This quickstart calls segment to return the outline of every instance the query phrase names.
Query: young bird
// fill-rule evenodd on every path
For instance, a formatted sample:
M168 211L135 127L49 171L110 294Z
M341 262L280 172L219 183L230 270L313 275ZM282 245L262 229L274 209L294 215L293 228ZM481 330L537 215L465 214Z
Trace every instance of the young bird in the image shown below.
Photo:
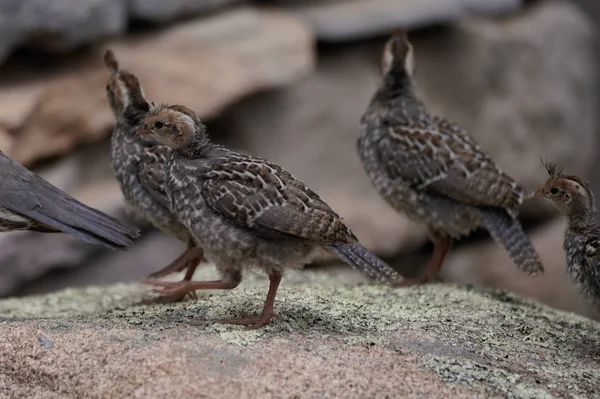
M359 244L356 238L338 215L311 190L281 167L261 158L244 155L211 143L203 125L193 111L183 106L162 106L152 107L139 134L150 133L160 142L174 149L166 164L166 186L171 208L203 247L208 258L214 262L223 277L217 281L168 283L159 281L153 284L163 287L161 293L179 295L199 289L233 289L241 282L243 270L256 267L267 273L270 280L269 292L261 316L235 320L222 320L226 323L241 324L254 328L262 327L274 316L273 305L278 286L285 269L298 268L311 261L316 249L327 248L348 264L384 282L398 281L402 278L389 266Z
M587 181L585 181L578 176L566 175L553 162L545 165L549 176L545 184L534 193L534 197L546 198L567 217L567 226L563 246L566 253L567 267L567 272L577 285L579 290L593 306L597 312L600 312L600 228L596 222L596 212L595 199Z
M132 245L132 238L139 237L139 230L133 227L124 225L107 215L83 204L0 152L0 231L29 230L41 232L62 232L70 234L89 243L98 244L111 249L124 249Z
M139 136L134 133L147 115L149 108L143 89L137 77L125 70L120 70L118 63L112 51L108 50L105 54L105 63L111 73L106 88L108 99L117 122L111 137L111 165L128 205L134 212L148 220L157 228L170 234L187 243L187 250L170 264L150 276L159 277L186 269L185 281L190 281L197 266L203 260L203 250L195 245L191 235L187 229L170 210L165 190L165 176L164 169L169 148L160 144L148 137ZM184 296L172 295L144 301L147 303L158 302L169 302L181 300Z
M427 224L435 249L426 271L421 277L404 281L403 285L422 284L435 278L452 243L452 239L467 235L481 226L487 228L494 240L505 248L516 265L531 276L542 273L543 267L529 239L516 219L519 207L524 197L523 190L518 183L505 174L465 131L447 120L432 115L425 104L417 98L413 89L414 60L412 47L406 37L406 31L397 31L386 44L382 59L383 79L361 120L361 133L358 142L358 151L367 174L382 197L397 210L406 213L411 219Z

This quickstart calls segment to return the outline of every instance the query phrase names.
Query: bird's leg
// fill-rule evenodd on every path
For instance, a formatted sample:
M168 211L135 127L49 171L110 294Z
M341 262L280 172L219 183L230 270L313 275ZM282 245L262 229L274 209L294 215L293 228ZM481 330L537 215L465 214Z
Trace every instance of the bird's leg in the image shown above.
M262 314L259 316L252 316L239 319L227 319L219 320L219 323L230 324L245 325L247 329L256 329L268 324L271 319L279 317L274 312L274 303L279 284L281 283L282 276L278 274L271 274L269 277L270 282L268 294L265 303Z
M154 273L153 273L148 277L153 278L158 278L166 276L172 273L181 271L189 267L196 266L202 260L204 253L203 249L199 247L195 246L194 242L189 242L186 251L168 265L162 269Z
M213 281L195 282L187 280L176 282L167 282L150 279L143 279L142 282L159 288L155 288L153 291L159 294L170 296L182 296L194 294L194 291L204 289L233 289L237 287L241 281L241 273L236 271L225 274L222 279Z
M184 270L186 268L188 268L182 282L188 282L191 280L198 265L202 261L204 254L203 249L198 247L189 247L184 253L169 265L158 272L151 275L151 277L167 275L173 272ZM144 299L143 304L169 303L176 302L183 299L187 296L189 296L193 299L197 299L195 292L191 291L184 294L165 295L153 298ZM148 284L149 279L144 279L142 281Z
M425 271L421 276L414 278L407 278L402 282L393 286L395 287L404 287L424 284L435 279L437 276L444 260L447 254L450 250L452 246L452 238L446 235L431 231L431 236L434 246L434 251Z

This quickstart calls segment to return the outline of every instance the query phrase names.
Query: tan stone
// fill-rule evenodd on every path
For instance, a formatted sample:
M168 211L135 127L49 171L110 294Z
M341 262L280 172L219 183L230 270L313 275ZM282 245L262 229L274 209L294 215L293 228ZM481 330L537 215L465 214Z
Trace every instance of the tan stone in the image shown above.
M102 63L103 48L112 48L123 66L139 76L150 99L161 102L182 103L197 111L202 117L212 117L233 102L253 92L286 84L306 75L313 67L314 59L312 38L308 28L289 13L242 8L209 18L186 23L155 33L108 43L92 55L89 65L73 67L65 66L59 77L51 77L51 82L33 96L30 88L0 99L1 104L14 97L23 100L0 110L0 124L10 127L16 139L14 156L17 161L27 164L37 159L63 154L75 146L95 141L107 135L114 121L106 99L105 86L108 73ZM9 85L10 77L1 85Z

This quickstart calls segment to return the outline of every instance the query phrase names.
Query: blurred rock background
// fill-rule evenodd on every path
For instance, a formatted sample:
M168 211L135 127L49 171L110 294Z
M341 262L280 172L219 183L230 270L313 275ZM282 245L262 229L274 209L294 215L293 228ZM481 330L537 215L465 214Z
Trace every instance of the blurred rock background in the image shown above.
M355 151L360 118L377 85L380 51L391 29L409 27L416 54L419 89L433 110L463 125L505 170L532 190L546 179L539 158L557 161L570 172L588 177L596 191L600 191L600 175L597 170L600 99L598 43L596 39L600 16L598 1L441 0L213 1L101 0L75 1L0 0L0 149L82 201L121 218L129 218L124 211L121 194L108 166L109 135L114 122L104 92L108 73L101 60L105 48L112 48L122 65L140 77L150 100L184 104L196 110L208 125L214 140L281 164L314 189L342 215L365 245L410 275L427 261L431 248L424 229L392 210L372 189ZM66 236L8 232L0 236L0 297L46 292L66 287L134 280L159 269L183 251L183 244L137 220L145 234L129 252L111 253ZM562 244L563 222L547 204L533 200L523 206L522 218L547 267L545 276L535 279L526 277L512 265L507 255L482 232L458 243L443 269L443 277L450 281L504 287L541 300L555 307L592 315L565 277ZM315 267L336 267L325 260Z

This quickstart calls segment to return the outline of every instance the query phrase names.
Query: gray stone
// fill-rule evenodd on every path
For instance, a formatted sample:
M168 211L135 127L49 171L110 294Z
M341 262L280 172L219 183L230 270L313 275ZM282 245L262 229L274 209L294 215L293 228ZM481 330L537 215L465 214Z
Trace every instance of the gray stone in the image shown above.
M391 30L402 27L411 28L427 26L454 21L471 14L506 14L521 8L522 0L408 0L351 0L349 1L323 1L306 3L294 1L283 1L288 4L310 23L316 31L319 38L326 41L342 41L388 34Z
M476 138L482 147L492 153L496 161L503 169L530 189L536 188L546 179L546 173L540 162L540 158L556 161L572 174L587 175L590 166L598 153L597 134L599 127L598 111L600 104L596 83L599 67L595 52L595 32L587 16L572 4L559 2L539 2L520 14L498 21L483 19L468 19L445 34L427 36L415 43L417 66L417 78L422 94L433 110L457 122ZM536 212L539 206L533 203L527 212Z
M164 22L178 18L191 16L197 14L210 12L222 7L241 2L243 0L205 0L201 1L193 0L171 0L167 1L161 0L130 0L128 4L130 16L134 18L158 22Z
M2 0L0 4L0 32L5 34L0 35L0 62L13 47L22 44L35 45L47 50L59 51L70 50L77 46L109 36L122 33L125 29L127 24L127 16L126 3L122 0L54 0L50 1L40 0Z

